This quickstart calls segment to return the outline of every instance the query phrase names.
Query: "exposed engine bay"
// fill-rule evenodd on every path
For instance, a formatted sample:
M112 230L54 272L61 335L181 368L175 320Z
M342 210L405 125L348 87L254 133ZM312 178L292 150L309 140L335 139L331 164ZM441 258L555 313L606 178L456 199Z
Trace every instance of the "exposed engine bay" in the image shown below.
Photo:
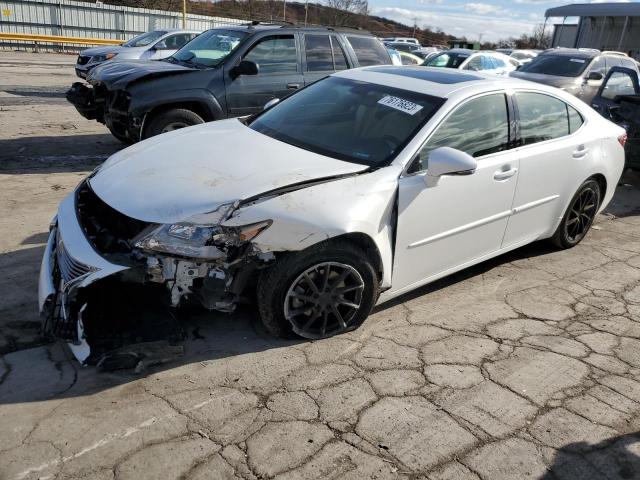
M256 278L256 272L275 259L274 252L261 253L249 240L270 225L269 221L241 229L220 226L174 225L161 225L139 221L119 213L104 202L92 190L86 179L75 192L76 217L91 247L101 256L117 265L127 266L123 270L85 286L80 286L79 281L91 274L92 269L78 263L69 256L54 223L50 234L55 240L53 252L55 259L54 279L64 285L51 301L44 322L45 332L78 345L90 338L91 348L83 362L107 368L125 368L138 366L140 361L150 355L166 355L168 349L173 354L182 352L177 346L182 337L181 328L176 318L179 307L194 305L223 312L232 312L241 301L247 285ZM211 238L211 244L200 247L179 244L180 239L188 240L196 236ZM238 203L221 207L219 221L227 219ZM134 344L142 344L137 350L129 347ZM157 342L165 343L166 348L161 348Z

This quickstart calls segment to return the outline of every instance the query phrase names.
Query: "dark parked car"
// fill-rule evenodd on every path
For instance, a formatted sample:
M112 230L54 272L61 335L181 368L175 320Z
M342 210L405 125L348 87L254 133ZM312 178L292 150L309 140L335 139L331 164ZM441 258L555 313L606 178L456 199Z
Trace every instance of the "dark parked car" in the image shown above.
M604 78L612 67L621 66L638 70L634 60L619 52L602 52L591 49L569 49L560 48L551 50L546 50L529 62L523 65L516 72L511 72L511 76L549 85L560 88L576 96L585 102L589 104L601 85Z
M124 142L131 143L165 132L209 121L253 114L261 111L266 103L275 98L283 98L298 89L337 71L362 66L391 64L390 56L382 43L370 34L357 30L252 24L217 28L206 31L187 44L170 58L154 62L136 61L109 63L94 68L87 77L88 85L77 82L67 93L67 98L84 117L104 123L116 137Z
M592 102L592 107L603 116L618 124L627 130L627 141L625 147L626 163L628 167L640 170L640 91L639 76L636 70L622 67L613 67L608 74Z

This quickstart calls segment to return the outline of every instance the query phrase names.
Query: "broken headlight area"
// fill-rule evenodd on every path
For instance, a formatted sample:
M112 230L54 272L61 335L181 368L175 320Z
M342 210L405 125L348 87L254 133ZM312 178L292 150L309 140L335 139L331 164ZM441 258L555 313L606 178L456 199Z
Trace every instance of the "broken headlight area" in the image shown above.
M135 246L143 250L199 259L217 259L226 258L229 251L240 247L249 242L272 224L271 219L253 224L237 227L227 227L219 225L197 225L186 223L163 225L135 242Z
M271 220L238 227L211 226L183 223L160 226L135 242L135 247L139 249L138 257L146 260L147 281L165 284L169 293L170 304L175 307L186 301L195 300L208 310L233 311L247 284L248 276L268 263L271 259L269 255L263 255L250 243L258 234L271 225Z

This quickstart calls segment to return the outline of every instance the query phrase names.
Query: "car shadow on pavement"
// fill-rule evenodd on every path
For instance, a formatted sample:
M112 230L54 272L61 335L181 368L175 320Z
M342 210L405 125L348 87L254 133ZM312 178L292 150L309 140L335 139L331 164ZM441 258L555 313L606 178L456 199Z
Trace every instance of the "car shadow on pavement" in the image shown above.
M0 174L49 173L86 171L91 171L112 154L126 147L123 143L119 142L109 132L100 134L72 135L39 136L0 140ZM74 129L75 125L71 123L67 125L70 130Z
M548 467L548 472L538 480L573 480L580 479L584 480L605 478L609 479L634 480L640 478L640 432L635 432L608 439L596 444L589 444L585 442L577 442L568 444L557 450L554 456L552 465Z

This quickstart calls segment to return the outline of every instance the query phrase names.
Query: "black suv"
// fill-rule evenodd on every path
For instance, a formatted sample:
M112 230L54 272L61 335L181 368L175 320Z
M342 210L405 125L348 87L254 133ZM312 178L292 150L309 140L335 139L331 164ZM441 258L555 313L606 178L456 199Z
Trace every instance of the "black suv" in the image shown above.
M389 54L381 42L369 34L359 30L254 24L215 28L202 33L169 58L161 61L127 61L108 63L97 67L89 73L87 80L91 87L77 81L67 93L67 98L84 117L104 123L118 140L130 143L172 130L209 121L253 114L261 111L266 103L275 98L283 98L294 91L336 71L362 66L392 64Z

